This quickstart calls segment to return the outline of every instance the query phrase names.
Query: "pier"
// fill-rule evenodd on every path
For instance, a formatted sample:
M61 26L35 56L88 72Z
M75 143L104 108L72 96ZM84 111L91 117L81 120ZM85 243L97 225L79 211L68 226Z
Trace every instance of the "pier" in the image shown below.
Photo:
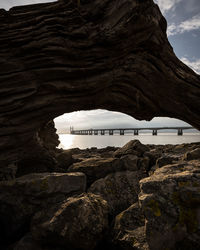
M77 135L109 135L111 136L115 134L121 135L130 134L128 135L132 134L136 136L139 135L139 131L151 131L153 136L156 136L160 130L177 130L177 135L182 137L184 129L185 130L191 129L195 129L193 127L189 126L187 127L161 127L137 128L115 128L109 129L111 128L97 129L90 129L74 130L74 128L72 127L70 127L70 134Z

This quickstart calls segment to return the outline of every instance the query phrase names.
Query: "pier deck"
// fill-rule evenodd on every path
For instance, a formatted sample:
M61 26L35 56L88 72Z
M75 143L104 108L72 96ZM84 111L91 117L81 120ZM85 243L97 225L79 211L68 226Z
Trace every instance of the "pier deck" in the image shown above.
M124 135L126 131L129 134L133 133L135 135L139 135L139 131L148 131L148 130L152 131L152 135L154 135L154 136L158 134L158 131L163 130L177 130L177 135L181 136L182 134L183 136L183 130L194 129L194 128L190 126L187 126L183 127L151 127L145 128L147 127L135 128L115 128L109 129L111 128L88 129L78 130L74 130L73 127L70 127L70 134L79 135L106 135L104 134L113 135L115 134Z

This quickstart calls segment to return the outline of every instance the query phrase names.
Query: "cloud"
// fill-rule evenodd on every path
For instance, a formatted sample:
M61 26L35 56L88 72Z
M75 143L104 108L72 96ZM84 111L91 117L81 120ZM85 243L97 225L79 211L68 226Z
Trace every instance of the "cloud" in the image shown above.
M75 129L79 129L102 128L114 128L119 127L117 128L138 127L167 126L182 126L187 124L182 121L176 119L168 118L154 118L151 122L145 121L139 121L129 116L122 113L117 112L113 112L105 110L99 110L86 111L82 111L65 114L55 119L55 123L57 130L58 128L58 133L64 133L69 132L69 127L73 125Z
M183 0L155 0L155 1L159 6L163 14L169 11L174 11L176 7L176 5L182 1Z
M197 59L193 61L191 61L187 58L186 57L182 57L181 60L182 61L187 65L193 69L196 73L200 74L200 59Z
M169 26L167 31L168 35L168 36L172 36L178 34L182 34L182 33L191 31L200 29L200 14L198 15L196 15L189 19L184 21L177 25L173 24L172 24Z

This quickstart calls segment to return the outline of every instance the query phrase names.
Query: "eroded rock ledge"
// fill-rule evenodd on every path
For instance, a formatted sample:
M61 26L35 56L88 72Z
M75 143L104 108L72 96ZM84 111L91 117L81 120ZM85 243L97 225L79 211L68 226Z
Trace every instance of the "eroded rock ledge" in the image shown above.
M137 140L133 140L121 148L108 147L103 149L94 148L83 150L77 149L61 150L56 153L57 164L53 166L54 173L32 173L33 169L29 168L30 172L25 175L8 177L12 180L0 180L0 245L3 249L16 250L56 250L97 250L104 249L127 250L191 250L200 249L200 143L176 145L143 145Z
M40 129L52 119L64 113L79 110L87 110L99 108L123 112L136 118L149 120L156 116L166 116L182 119L200 130L200 77L189 68L177 59L167 39L166 32L166 22L157 5L151 0L140 1L136 0L81 0L80 6L76 0L61 0L53 3L33 5L13 8L9 11L0 10L0 122L0 167L19 160L27 156L38 143L37 136Z

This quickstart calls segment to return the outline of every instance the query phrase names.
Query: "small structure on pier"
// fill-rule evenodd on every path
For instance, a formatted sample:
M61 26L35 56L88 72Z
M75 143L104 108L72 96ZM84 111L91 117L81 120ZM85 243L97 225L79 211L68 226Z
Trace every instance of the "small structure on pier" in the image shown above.
M183 135L183 130L194 129L193 127L190 126L186 127L162 127L136 128L115 128L111 129L107 128L102 129L90 129L76 130L75 131L73 127L70 127L70 133L76 135L106 135L104 134L112 135L116 134L121 135L125 135L125 132L129 132L129 134L134 133L132 134L136 136L139 135L139 131L149 130L152 131L152 135L155 136L158 134L158 131L163 130L177 130L177 135L179 136Z

